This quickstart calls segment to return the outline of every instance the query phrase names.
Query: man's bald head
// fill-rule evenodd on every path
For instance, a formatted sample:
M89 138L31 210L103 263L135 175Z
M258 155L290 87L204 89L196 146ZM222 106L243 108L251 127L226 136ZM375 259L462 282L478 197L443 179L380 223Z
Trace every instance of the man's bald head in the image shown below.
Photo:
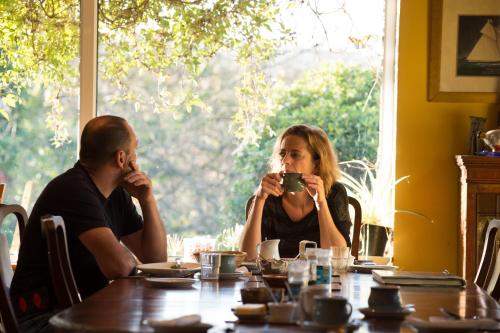
M126 120L120 117L107 115L94 118L85 125L81 138L80 160L84 165L95 168L102 166L112 159L113 155L119 150L123 150L128 154L130 149L132 132Z

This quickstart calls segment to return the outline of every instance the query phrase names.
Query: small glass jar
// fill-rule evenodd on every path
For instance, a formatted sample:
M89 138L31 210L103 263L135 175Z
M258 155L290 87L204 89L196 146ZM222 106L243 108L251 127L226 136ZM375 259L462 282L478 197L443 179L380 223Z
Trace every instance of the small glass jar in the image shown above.
M317 258L316 253L317 248L306 248L305 251L305 256L309 263L309 285L313 285L316 284L317 276L317 266L318 262Z
M288 268L288 283L289 283L293 298L298 299L298 297L302 288L307 286L309 281L309 262L306 260L297 260L289 263Z
M332 254L331 249L325 249L318 248L316 251L317 262L316 277L316 284L331 284L332 268L331 262Z

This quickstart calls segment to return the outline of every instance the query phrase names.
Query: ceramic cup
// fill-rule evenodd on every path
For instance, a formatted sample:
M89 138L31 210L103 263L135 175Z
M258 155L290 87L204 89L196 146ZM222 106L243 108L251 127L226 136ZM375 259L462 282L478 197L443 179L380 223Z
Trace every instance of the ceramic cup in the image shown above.
M285 303L269 303L267 304L269 311L269 322L274 323L279 323L286 324L295 323L297 319L296 314L297 303L287 302Z
M314 307L312 317L313 321L321 325L330 326L343 325L347 323L352 312L352 306L347 300L347 299L341 296L326 297L324 296L316 296L314 299Z
M314 301L315 297L321 296L322 297L327 296L331 296L331 290L330 285L322 284L317 285L313 285L303 288L302 289L299 296L299 303L301 312L301 316L303 321L311 321L312 319L314 305Z
M236 256L233 254L229 254L221 253L220 272L221 273L234 273L236 269Z
M282 184L284 191L289 192L300 192L304 190L304 185L302 179L302 173L284 173L282 176Z
M400 290L399 286L373 286L368 299L368 303L369 307L375 310L382 311L392 311L401 309L401 305Z

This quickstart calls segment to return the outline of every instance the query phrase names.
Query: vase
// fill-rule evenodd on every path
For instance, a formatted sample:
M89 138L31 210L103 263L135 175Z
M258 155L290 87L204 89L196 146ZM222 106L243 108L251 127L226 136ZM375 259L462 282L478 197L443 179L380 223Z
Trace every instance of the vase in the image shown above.
M361 229L361 256L384 256L388 239L388 235L390 231L390 228L382 226L370 224L362 224Z

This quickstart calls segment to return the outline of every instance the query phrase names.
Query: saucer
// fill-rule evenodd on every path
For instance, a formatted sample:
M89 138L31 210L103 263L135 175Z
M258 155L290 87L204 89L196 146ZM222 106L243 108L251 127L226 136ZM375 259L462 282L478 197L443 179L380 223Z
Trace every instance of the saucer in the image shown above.
M368 307L366 308L362 308L358 309L358 311L365 315L366 318L386 318L404 320L405 317L415 311L413 308L409 308L405 307L395 310L376 310Z
M197 281L196 279L188 278L145 278L145 281L152 285L152 286L168 288L189 288Z
M297 321L296 324L300 327L306 330L311 331L336 331L349 325L349 323L345 324L333 325L324 325L317 323L313 321Z
M251 314L246 315L240 314L234 314L238 319L239 323L244 324L262 324L267 322L268 315L259 314L257 315Z
M244 273L246 272L231 272L227 273L219 273L219 279L221 280L225 280L238 279L242 277L246 277L248 275Z

